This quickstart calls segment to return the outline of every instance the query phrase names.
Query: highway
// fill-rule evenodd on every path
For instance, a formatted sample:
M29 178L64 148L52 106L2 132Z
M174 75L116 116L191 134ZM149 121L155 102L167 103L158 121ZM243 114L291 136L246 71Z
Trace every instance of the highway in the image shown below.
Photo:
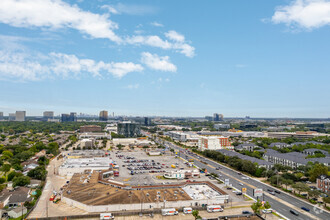
M185 159L194 159L194 164L201 168L206 168L209 173L215 173L219 175L221 180L229 179L231 185L238 189L247 188L247 194L253 198L253 188L261 188L265 192L269 189L274 191L277 190L282 192L280 194L270 195L269 193L264 193L264 201L268 201L272 208L284 216L289 219L296 220L330 219L330 215L328 212L318 209L314 210L314 206L308 203L288 194L284 192L252 178L248 177L249 179L241 179L248 176L243 175L239 175L238 172L220 164L199 155L195 155L181 152L179 156ZM156 141L166 146L172 148L179 150L186 150L170 142L162 140L160 141ZM290 213L290 209L293 209L300 213L298 217ZM307 212L301 209L301 207L309 208L310 212ZM208 164L201 163L200 160L202 160ZM215 169L218 167L222 168L218 170Z

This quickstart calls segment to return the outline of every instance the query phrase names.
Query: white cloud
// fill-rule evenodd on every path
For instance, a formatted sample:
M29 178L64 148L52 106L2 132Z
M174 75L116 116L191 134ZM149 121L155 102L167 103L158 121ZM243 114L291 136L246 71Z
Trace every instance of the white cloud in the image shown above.
M160 23L156 22L149 23L153 26L158 27L163 27L164 25Z
M166 37L172 40L179 42L183 42L185 41L185 37L182 35L173 30L169 31L166 33L165 34Z
M0 22L17 27L33 28L33 27L54 29L63 28L69 28L77 30L84 34L86 34L93 38L97 38L108 39L119 44L147 45L167 50L173 50L183 54L188 57L193 57L195 54L195 48L185 41L185 37L173 30L165 33L165 40L156 35L142 36L140 31L137 36L131 36L123 38L115 34L114 30L118 29L118 25L109 19L109 14L98 14L82 10L76 5L71 5L60 0L0 0ZM114 6L101 6L112 13L148 13L156 10L155 8L147 6L131 5L124 5L120 3Z
M143 52L141 55L141 62L150 68L156 70L164 71L175 72L177 71L177 67L173 64L170 61L168 56L165 56L161 57L156 54L152 54L148 52Z
M60 0L0 0L0 22L17 27L34 27L59 28L69 27L78 30L83 33L87 34L94 38L106 38L116 42L121 42L121 39L112 31L118 28L118 25L108 19L109 15L101 15L82 10L76 6L72 6Z
M130 89L137 89L141 86L138 84L131 84L125 87L123 88Z
M149 46L161 48L167 50L173 49L187 56L188 57L193 57L195 54L195 48L188 44L183 41L170 41L161 39L159 36L154 35L146 36L137 35L135 36L129 37L125 39L126 43L130 44L147 45ZM170 38L168 39L172 40L174 39ZM181 35L183 39L185 38Z
M290 5L282 6L278 7L272 17L272 23L283 23L289 26L293 26L292 25L308 29L318 28L326 25L330 25L330 0L294 0Z
M146 5L125 4L119 3L115 5L105 5L101 7L108 9L111 9L112 11L116 11L117 14L122 14L137 15L154 14L158 9L155 7L147 5Z
M77 78L85 74L95 77L102 77L106 74L109 74L115 77L120 78L131 72L138 72L143 70L143 68L140 64L136 64L129 62L124 62L118 63L114 62L106 63L102 61L97 62L91 59L79 59L77 56L60 53L51 53L47 55L37 54L33 55L20 51L14 51L0 50L0 80L29 81L35 81L50 78Z

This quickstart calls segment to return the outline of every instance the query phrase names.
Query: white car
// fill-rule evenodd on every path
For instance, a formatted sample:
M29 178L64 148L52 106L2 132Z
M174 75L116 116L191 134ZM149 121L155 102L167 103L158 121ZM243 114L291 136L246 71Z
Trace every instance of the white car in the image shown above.
M261 211L265 214L267 214L272 213L272 209L264 209Z
M250 178L248 177L242 177L242 179L247 180Z
M243 183L239 183L239 185L243 186L244 184Z

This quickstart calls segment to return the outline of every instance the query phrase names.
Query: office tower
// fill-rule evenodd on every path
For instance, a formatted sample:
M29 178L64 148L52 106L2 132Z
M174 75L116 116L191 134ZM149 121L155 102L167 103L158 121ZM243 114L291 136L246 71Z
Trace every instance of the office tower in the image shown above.
M44 113L43 111L43 116L44 120L48 121L46 120L50 119L53 119L54 117L54 112L52 111L45 111Z
M9 115L8 120L11 121L15 121L16 115L15 113L9 113L8 117Z
M99 120L102 121L107 121L108 119L108 111L102 110L104 111L100 111L99 116Z
M125 121L127 122L118 123L117 128L117 133L120 135L124 135L126 137L138 137L136 136L140 135L140 125L136 123L133 123L129 121Z
M146 126L150 126L151 124L151 119L147 117L145 117L144 120L144 125Z
M15 121L25 121L26 113L25 111L16 111L15 116Z
M214 113L213 120L216 121L223 121L223 115L222 114Z
M73 112L69 113L71 114L62 114L61 117L61 121L64 122L73 122L77 121L77 114Z
M0 112L0 120L3 120L3 112Z

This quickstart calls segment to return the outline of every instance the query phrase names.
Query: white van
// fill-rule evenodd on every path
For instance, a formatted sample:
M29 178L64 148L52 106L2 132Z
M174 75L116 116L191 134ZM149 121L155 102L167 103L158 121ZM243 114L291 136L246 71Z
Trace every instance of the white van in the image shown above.
M207 208L207 212L222 212L223 210L220 205L208 205Z
M186 214L191 214L193 210L191 207L184 207L183 209L183 213Z
M178 215L178 210L177 212L175 208L170 208L168 209L162 209L161 211L163 216L169 216Z
M115 217L111 214L113 213L101 213L100 216L100 220L113 220L114 218Z

